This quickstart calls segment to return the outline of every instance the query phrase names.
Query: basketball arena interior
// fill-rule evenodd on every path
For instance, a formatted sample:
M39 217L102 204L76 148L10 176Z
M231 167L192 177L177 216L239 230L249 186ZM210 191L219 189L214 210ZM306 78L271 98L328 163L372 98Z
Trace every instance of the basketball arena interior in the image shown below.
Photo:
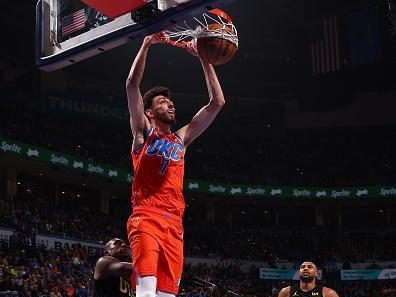
M225 96L225 106L209 128L189 146L185 153L184 198L184 265L178 296L195 297L223 296L276 297L281 289L299 281L297 273L302 261L313 261L320 271L318 282L345 297L396 297L396 0L275 0L237 0L220 2L219 7L230 16L238 32L238 49L231 61L214 67ZM144 34L120 46L54 71L44 71L37 66L36 1L2 1L0 63L0 297L94 297L92 281L96 261L102 256L104 244L115 237L127 240L126 222L131 213L131 182L134 176L131 157L132 141L125 84L132 63L144 38ZM149 51L141 87L143 91L157 85L169 86L177 115L176 130L186 124L209 99L199 61L183 49L162 44L153 44ZM56 0L66 4L78 0Z

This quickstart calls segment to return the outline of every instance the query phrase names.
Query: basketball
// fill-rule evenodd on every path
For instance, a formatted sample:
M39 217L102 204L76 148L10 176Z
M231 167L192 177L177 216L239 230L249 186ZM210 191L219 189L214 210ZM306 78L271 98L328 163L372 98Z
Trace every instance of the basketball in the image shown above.
M224 64L231 60L235 55L238 48L237 44L230 40L229 36L235 35L233 28L218 23L208 24L208 30L203 30L197 39L197 48L199 55L203 61L215 65L219 65Z

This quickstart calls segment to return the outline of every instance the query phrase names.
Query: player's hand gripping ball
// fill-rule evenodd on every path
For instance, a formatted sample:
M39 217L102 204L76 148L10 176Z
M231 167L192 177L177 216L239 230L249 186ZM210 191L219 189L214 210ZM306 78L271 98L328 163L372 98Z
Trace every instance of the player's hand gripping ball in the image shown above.
M237 44L232 41L232 36L236 36L235 35L234 29L230 26L223 25L218 23L214 23L209 25L207 29L202 30L201 34L197 37L197 48L200 58L205 61L211 64L215 65L219 65L224 64L231 60L236 54L238 48Z

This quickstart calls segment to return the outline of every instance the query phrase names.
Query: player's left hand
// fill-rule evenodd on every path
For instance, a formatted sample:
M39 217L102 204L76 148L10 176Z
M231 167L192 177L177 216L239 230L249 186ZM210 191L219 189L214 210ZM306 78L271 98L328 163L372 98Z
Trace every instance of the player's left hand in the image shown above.
M149 35L144 38L144 43L148 45L154 44L159 42L156 37L155 35Z
M189 41L186 48L187 52L194 56L197 56L198 58L199 54L197 48L196 39L192 39L194 40Z

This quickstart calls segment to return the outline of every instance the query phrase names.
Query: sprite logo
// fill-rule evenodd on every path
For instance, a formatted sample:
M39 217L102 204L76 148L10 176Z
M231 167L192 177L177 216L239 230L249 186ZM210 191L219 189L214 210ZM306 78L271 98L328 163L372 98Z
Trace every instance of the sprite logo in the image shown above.
M34 157L32 156L36 157L39 157L39 152L38 150L29 148L27 152L27 156L30 157Z
M265 195L266 191L265 189L261 188L254 188L248 187L247 190L246 194L250 196L253 195Z
M199 184L195 182L196 183L189 182L188 187L188 189L192 190L193 189L199 189Z
M9 144L5 141L2 141L1 146L1 150L5 152L7 152L7 151L20 154L22 150L22 148L16 144Z
M216 186L212 185L209 185L209 191L212 193L216 192L220 193L224 193L226 190L226 188L220 185Z
M96 166L92 164L88 164L88 171L91 173L103 174L104 173L104 169L98 165L99 166Z
M368 190L366 189L362 189L364 190L357 190L356 195L359 197L364 195L368 195Z
M281 195L282 194L282 190L280 189L273 189L272 188L271 193L272 196L277 195Z
M230 194L234 195L235 194L240 194L242 193L242 189L239 187L237 188L231 188L230 193Z
M296 197L308 197L310 196L312 192L304 189L302 190L294 189L293 192L293 196Z
M116 170L109 170L108 175L110 177L118 177L118 171Z
M380 193L381 196L387 196L396 195L396 188L384 189L386 188L381 188Z
M50 162L54 164L68 165L70 161L64 157L62 156L58 156L54 154L51 154Z
M344 190L340 191L336 191L334 189L331 193L331 197L335 198L340 197L349 197L351 193L352 192Z
M74 161L73 166L75 168L82 168L83 170L84 166L83 162L79 161L81 162Z

